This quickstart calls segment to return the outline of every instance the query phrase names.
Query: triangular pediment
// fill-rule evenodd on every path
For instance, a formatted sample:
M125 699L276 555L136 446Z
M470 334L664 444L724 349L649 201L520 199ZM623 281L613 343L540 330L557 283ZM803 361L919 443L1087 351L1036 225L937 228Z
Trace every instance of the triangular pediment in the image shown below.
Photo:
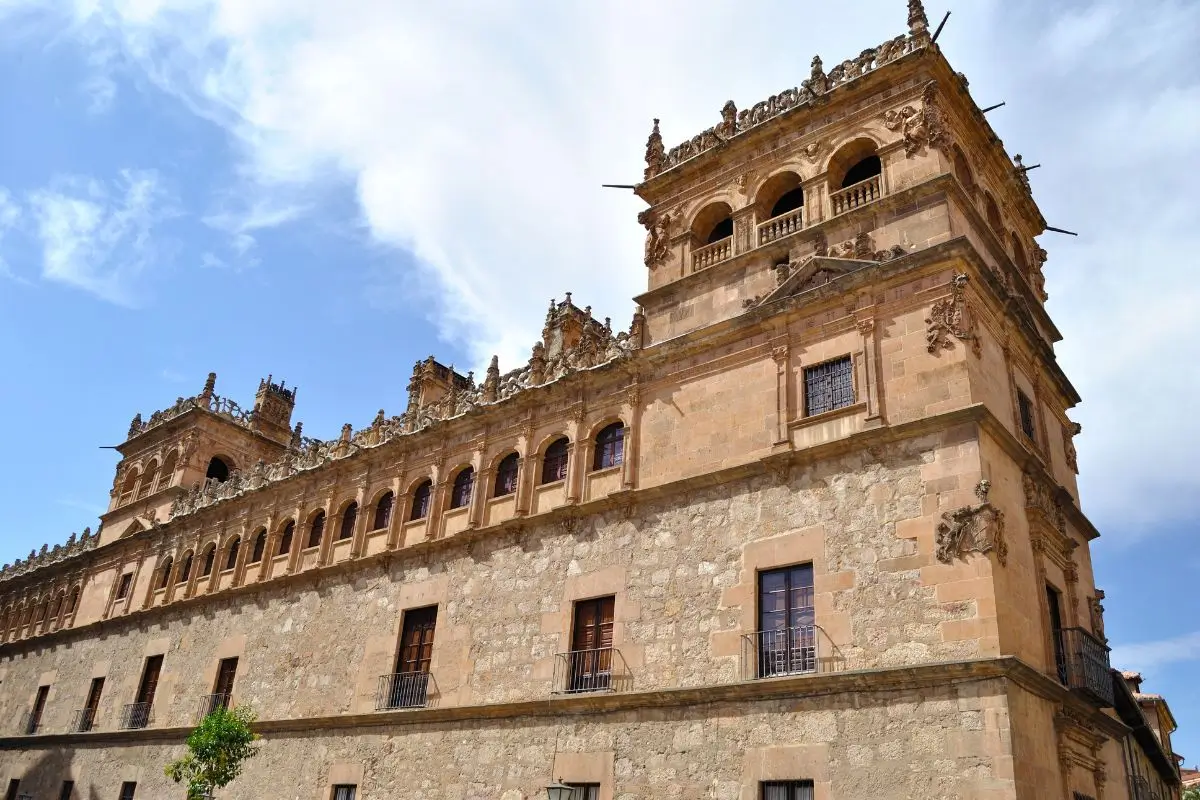
M150 521L143 517L135 517L121 534L119 538L125 538L149 529L151 525Z
M757 306L783 298L802 294L830 283L846 275L877 264L872 260L849 259L824 256L810 256L798 264L782 282L771 292L753 302L747 301L747 307Z

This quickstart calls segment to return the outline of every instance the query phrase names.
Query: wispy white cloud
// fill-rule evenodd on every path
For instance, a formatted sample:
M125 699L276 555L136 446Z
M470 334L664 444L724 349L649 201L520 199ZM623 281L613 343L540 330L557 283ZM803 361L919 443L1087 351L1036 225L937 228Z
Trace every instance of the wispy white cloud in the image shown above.
M161 185L158 174L151 170L123 170L113 185L106 185L92 178L64 177L55 180L51 187L30 193L29 202L42 252L42 277L87 291L107 301L126 306L136 306L141 298L136 280L152 262L158 251L153 235L156 224L174 213L172 201Z
M1143 672L1149 672L1170 664L1200 660L1200 631L1166 639L1135 644L1114 646L1109 658L1115 668Z
M637 199L598 186L637 181L650 118L661 117L668 146L714 123L726 98L745 106L802 80L814 50L832 64L905 29L904 0L861 0L848 7L765 3L750 12L716 0L548 5L523 1L422 3L393 0L77 0L71 23L93 47L117 48L125 62L197 114L225 129L242 159L238 179L273 199L334 179L354 185L365 231L384 248L405 252L390 275L375 265L361 276L376 304L416 296L445 338L464 345L478 364L497 351L505 367L527 358L548 296L569 290L621 325L644 283ZM1080 241L1045 236L1052 313L1067 337L1058 355L1086 401L1073 415L1086 426L1079 443L1085 509L1106 523L1105 534L1132 538L1147 526L1184 515L1200 488L1200 472L1189 468L1200 425L1180 409L1178 398L1196 396L1200 372L1181 369L1200 333L1197 290L1186 254L1200 252L1187 164L1200 160L1200 85L1190 33L1200 28L1200 5L1186 0L1098 0L1065 6L1027 0L981 0L956 11L940 43L982 101L1008 100L1008 107L990 116L1010 148L1045 164L1031 179L1050 224L1083 230ZM229 235L231 249L207 260L235 261L254 251L255 233L279 222L248 199L210 215L210 224ZM276 199L263 208L288 208Z
M20 208L7 189L0 187L0 277L22 282L26 280L15 273L3 257L3 243L6 235L16 227L21 219L22 215Z
M245 185L241 189L249 193L249 201L242 197L225 199L221 208L204 217L202 221L208 226L227 235L230 247L237 256L237 265L255 266L258 260L249 255L257 244L256 233L285 225L298 219L308 211L308 206L298 202L279 201L271 197L269 190L251 185ZM229 267L229 262L210 253L206 253L202 264L207 267Z

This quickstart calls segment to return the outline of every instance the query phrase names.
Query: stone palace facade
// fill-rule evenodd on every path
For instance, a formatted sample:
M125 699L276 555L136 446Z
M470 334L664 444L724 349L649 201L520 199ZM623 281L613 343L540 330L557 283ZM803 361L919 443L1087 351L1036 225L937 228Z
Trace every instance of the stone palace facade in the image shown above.
M130 424L102 526L0 571L0 787L7 799L160 800L185 795L162 774L196 721L217 705L248 705L258 714L263 751L219 798L321 800L396 798L532 800L559 779L581 800L676 798L747 800L966 799L1163 800L1179 796L1168 711L1149 724L1141 688L1111 670L1089 550L1098 533L1078 505L1072 407L1080 400L1053 354L1059 333L1044 307L1042 220L1019 156L1011 158L932 37L920 0L910 0L907 32L826 71L818 57L803 84L743 110L728 102L716 126L668 150L655 122L637 195L645 200L647 287L630 326L620 331L571 299L550 302L542 339L519 369L464 376L430 358L415 365L404 412L322 442L292 423L296 391L266 378L249 411L216 394L213 374L199 394Z

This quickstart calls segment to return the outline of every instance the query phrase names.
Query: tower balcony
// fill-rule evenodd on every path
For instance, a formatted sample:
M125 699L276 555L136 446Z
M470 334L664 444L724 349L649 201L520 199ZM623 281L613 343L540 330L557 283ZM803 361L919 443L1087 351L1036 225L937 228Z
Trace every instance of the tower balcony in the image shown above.
M733 254L733 237L729 236L702 247L693 251L692 256L692 271L694 272L702 270L729 259Z
M881 176L877 174L832 193L829 195L831 216L836 216L858 208L881 198L882 194Z
M800 231L805 227L804 214L804 207L802 206L797 209L780 214L757 225L757 244L761 246Z

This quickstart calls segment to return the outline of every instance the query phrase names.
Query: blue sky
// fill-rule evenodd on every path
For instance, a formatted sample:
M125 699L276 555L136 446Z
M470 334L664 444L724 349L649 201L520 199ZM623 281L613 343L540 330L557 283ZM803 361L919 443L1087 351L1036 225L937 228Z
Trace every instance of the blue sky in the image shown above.
M298 415L310 435L334 436L342 423L367 424L378 408L400 412L413 362L431 353L464 369L481 368L497 352L505 369L528 356L550 295L567 291L624 327L644 281L637 200L598 185L637 181L650 118L660 116L669 146L714 123L726 98L744 106L799 83L817 51L829 66L905 30L905 0L860 0L831 7L779 2L746 8L717 1L582 4L281 0L0 0L0 408L10 452L0 489L9 527L0 541L0 563L92 525L106 504L118 444L131 419L199 391L207 371L219 373L218 391L247 404L266 373L299 385ZM1084 508L1104 535L1092 549L1117 665L1144 671L1148 690L1166 693L1181 725L1175 749L1200 762L1200 602L1188 584L1200 568L1194 541L1200 473L1193 465L1200 425L1190 406L1200 389L1191 343L1200 337L1200 293L1192 276L1200 242L1192 165L1200 158L1200 5L1182 0L974 1L957 5L940 43L981 104L1009 103L988 116L1009 150L1044 166L1030 176L1049 224L1081 232L1078 240L1047 234L1049 308L1065 336L1057 355L1085 399L1076 411ZM929 2L935 23L946 8Z

